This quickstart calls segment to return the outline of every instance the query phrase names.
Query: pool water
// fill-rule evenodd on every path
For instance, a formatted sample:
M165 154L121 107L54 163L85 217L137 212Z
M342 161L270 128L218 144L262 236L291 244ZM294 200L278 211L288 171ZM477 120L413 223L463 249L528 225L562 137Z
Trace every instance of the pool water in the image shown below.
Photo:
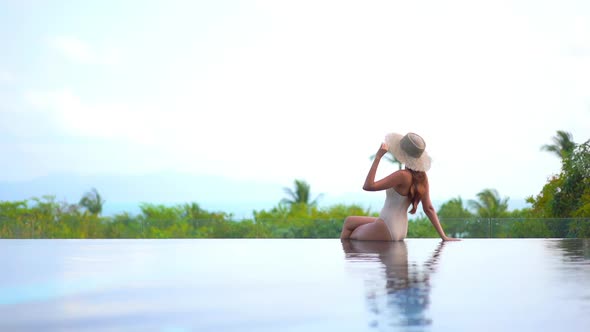
M364 331L586 331L590 325L590 239L469 239L458 242L443 243L435 239L410 239L397 243L349 241L342 242L336 239L202 239L196 240L0 240L0 261L4 267L0 277L0 331Z

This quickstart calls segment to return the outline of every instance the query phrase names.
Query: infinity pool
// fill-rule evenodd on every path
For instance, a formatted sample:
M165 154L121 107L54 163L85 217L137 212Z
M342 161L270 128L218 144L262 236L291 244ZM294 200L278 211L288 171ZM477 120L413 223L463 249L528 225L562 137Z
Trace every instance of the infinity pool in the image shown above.
M0 247L0 331L437 331L587 331L590 324L590 240L516 239L472 239L445 244L433 239L410 239L400 243L359 242L330 239L299 240L240 239L236 240L0 240Z

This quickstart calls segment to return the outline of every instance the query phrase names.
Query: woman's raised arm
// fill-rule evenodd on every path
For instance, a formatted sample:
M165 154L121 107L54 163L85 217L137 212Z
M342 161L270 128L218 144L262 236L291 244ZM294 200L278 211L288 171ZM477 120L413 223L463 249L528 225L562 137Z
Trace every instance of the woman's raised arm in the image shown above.
M363 189L367 191L375 191L384 190L393 187L397 185L401 179L402 175L395 172L384 178L378 181L375 181L376 172L379 164L380 160L383 156L388 150L388 144L382 143L379 149L376 154L375 158L368 173L363 186Z

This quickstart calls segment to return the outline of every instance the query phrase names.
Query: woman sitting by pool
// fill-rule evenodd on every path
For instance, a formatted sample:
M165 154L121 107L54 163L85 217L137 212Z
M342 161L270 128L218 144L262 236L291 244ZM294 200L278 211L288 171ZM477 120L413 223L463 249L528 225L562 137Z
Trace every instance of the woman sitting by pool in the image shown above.
M408 226L408 210L411 204L410 214L414 214L421 201L423 210L443 240L447 241L458 240L446 236L431 201L429 194L429 186L426 171L430 169L431 160L425 150L425 143L422 137L414 133L409 133L403 136L396 133L389 133L385 139L378 151L366 178L363 189L369 191L386 190L386 199L379 217L357 216L350 216L345 219L340 239L387 241L400 241L406 239ZM404 163L406 168L395 172L378 181L374 181L379 161L388 150L399 162Z

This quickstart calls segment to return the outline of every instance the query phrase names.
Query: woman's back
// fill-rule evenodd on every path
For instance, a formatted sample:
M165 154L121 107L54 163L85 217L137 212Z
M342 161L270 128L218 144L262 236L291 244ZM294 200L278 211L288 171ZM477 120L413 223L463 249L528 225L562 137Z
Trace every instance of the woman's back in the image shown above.
M407 213L410 203L411 203L408 197L400 194L393 188L386 189L386 198L383 207L379 216L385 223L393 241L403 240L406 236L408 227L408 218Z

